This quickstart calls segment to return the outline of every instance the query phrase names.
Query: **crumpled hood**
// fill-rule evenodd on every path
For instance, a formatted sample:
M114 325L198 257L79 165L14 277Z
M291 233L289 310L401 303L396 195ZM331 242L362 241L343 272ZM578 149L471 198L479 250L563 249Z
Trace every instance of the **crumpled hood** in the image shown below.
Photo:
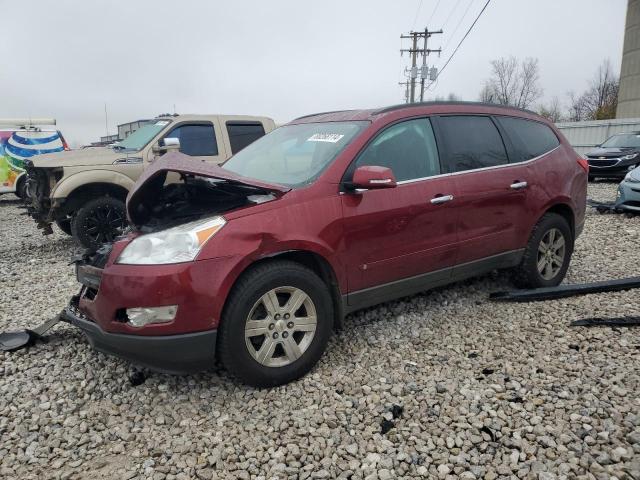
M263 182L258 180L238 175L217 165L193 159L185 154L172 152L164 155L151 164L143 173L136 182L127 197L126 206L129 220L134 226L142 223L138 213L138 206L146 201L153 200L159 197L164 185L167 173L173 172L207 178L224 180L230 183L255 187L272 193L281 194L288 192L291 187Z
M129 156L136 156L137 152L127 154L123 152L118 152L106 147L91 148L38 155L30 158L34 167L50 168L55 167L97 166L100 165L111 165L115 160Z

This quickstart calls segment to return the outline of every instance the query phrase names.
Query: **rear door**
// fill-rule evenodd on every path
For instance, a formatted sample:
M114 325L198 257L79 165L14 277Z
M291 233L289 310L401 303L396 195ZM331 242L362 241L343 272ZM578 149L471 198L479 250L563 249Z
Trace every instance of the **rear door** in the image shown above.
M250 121L242 120L232 121L230 120L225 123L231 154L232 156L259 138L265 135L265 129L262 123L258 121Z
M490 116L472 115L451 115L437 117L438 140L442 145L442 163L446 172L451 173L457 193L455 207L457 212L459 249L456 264L462 264L520 248L518 233L527 218L527 184L530 175L525 164L510 164L505 143L495 122Z
M345 180L351 180L354 171L358 166L371 165L391 168L398 183L398 187L358 192L345 192L342 196L344 223L344 263L347 270L350 305L370 303L411 293L409 282L445 283L450 278L451 268L455 260L456 238L456 218L451 205L455 202L442 201L443 197L452 198L456 195L451 177L441 174L437 146L430 121L426 117L400 122L386 128L374 137L356 159L345 175ZM436 271L429 279L411 278ZM386 286L381 290L373 287Z

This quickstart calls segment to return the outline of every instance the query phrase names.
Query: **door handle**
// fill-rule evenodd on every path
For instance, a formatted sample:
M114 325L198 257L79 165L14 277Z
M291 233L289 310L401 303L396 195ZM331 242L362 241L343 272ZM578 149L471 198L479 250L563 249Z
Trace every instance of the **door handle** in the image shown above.
M430 200L430 203L435 205L445 203L453 200L454 196L450 194L448 195L440 195L435 197Z
M518 190L526 188L528 185L529 184L525 181L517 181L510 185L510 188L514 190Z

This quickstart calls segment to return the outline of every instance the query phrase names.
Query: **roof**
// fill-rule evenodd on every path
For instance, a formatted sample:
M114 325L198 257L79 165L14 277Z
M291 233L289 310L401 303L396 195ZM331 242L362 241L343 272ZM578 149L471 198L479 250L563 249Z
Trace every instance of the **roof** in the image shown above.
M515 107L489 103L457 101L433 101L429 102L419 102L407 104L399 104L387 107L371 109L349 110L325 112L308 115L294 119L291 123L310 123L332 121L344 121L373 120L378 117L385 114L402 110L422 107L455 106L483 107L495 109L503 109L507 111L520 112L537 115L535 112L528 110Z

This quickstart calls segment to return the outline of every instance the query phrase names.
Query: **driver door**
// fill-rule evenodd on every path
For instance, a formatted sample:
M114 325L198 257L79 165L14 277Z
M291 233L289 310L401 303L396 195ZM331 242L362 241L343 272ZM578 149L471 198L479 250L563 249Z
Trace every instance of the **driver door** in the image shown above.
M218 125L210 121L196 121L190 122L179 123L168 131L159 141L160 144L167 138L175 138L179 140L180 144L180 152L195 159L219 164L225 161L227 157ZM164 153L159 154L150 152L151 155L156 158Z
M366 165L388 167L393 171L398 183L397 187L357 192L346 192L342 195L345 247L345 263L347 272L350 306L369 304L422 290L434 285L448 283L456 254L456 209L451 207L455 202L455 186L450 176L441 176L437 146L429 118L421 118L401 122L386 128L374 138L351 166L345 178L351 179L355 168Z

